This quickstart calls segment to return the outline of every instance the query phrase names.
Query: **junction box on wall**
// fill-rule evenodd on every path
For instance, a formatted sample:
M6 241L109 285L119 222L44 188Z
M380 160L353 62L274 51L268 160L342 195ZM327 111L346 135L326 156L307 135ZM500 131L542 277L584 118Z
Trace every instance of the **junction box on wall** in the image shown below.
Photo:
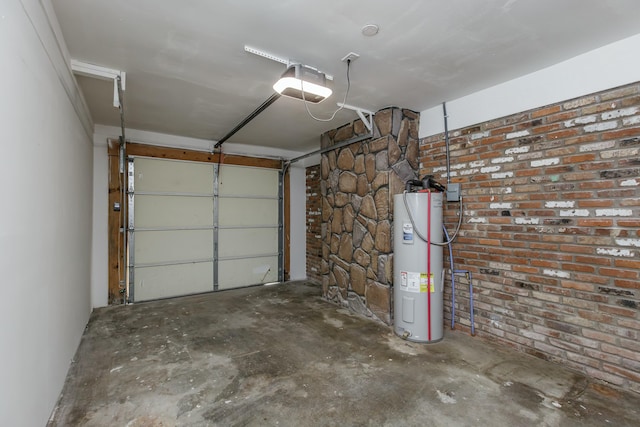
M460 200L460 183L450 183L447 185L446 194L446 198L447 202L459 202Z

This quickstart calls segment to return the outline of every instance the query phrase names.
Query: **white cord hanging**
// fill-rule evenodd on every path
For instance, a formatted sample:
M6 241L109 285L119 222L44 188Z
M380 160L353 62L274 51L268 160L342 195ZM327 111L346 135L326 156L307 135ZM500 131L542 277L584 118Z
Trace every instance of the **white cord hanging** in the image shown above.
M302 98L307 112L309 116L313 119L317 121L326 122L332 121L335 117L338 112L345 108L346 101L350 90L350 65L351 61L350 58L347 62L347 71L346 75L347 79L347 89L344 96L343 101L339 108L334 111L330 118L326 119L317 117L312 114L308 106L308 103L305 97L304 84L304 80L301 80L301 86Z

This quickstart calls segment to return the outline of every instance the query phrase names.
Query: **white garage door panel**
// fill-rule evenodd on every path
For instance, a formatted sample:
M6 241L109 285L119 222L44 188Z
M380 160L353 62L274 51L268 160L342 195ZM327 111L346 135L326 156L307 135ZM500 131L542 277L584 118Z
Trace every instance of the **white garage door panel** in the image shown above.
M279 184L279 172L276 170L237 166L233 167L223 166L220 171L220 177L219 194L223 196L227 195L242 196L255 196L278 197Z
M211 227L213 223L213 198L199 197L169 196L143 195L136 195L134 207L135 209L135 228L168 227Z
M136 302L246 286L277 281L279 276L280 231L279 227L280 205L280 172L274 169L227 165L218 166L219 175L216 182L216 164L159 159L135 158L130 166L132 199L133 227L129 228L130 244L130 299Z
M136 265L171 262L175 261L196 260L213 259L213 230L175 230L173 231L141 231L136 233L135 245L134 245Z
M241 226L264 225L278 225L278 200L260 199L221 198L219 206L219 224L222 226Z
M273 282L277 281L278 274L278 256L257 258L237 260L223 260L219 261L219 270L218 274L219 280L219 289L230 289L245 286L252 284L259 284Z
M248 229L221 229L219 232L219 244L218 249L220 258L233 256L252 255L272 255L278 253L278 228L266 229Z
M207 194L213 195L213 167L209 164L169 160L138 158L135 161L135 188L136 192L173 192Z
M207 262L205 263L195 263L144 268L136 268L135 273L135 278L134 297L136 301L140 301L206 292L213 290L213 262Z

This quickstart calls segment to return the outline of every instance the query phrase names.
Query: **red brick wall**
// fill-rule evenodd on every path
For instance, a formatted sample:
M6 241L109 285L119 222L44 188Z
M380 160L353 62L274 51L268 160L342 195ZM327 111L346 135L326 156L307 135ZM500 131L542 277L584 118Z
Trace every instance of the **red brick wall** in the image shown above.
M461 233L454 245L455 268L471 270L474 280L476 333L539 357L560 362L596 378L640 392L640 87L639 83L528 111L451 132L451 181L461 183L464 200L464 219ZM443 134L421 139L421 175L434 173L440 182L446 182L445 149ZM457 292L456 321L463 329L469 326L468 282L461 277ZM453 230L459 205L448 202L445 212L449 230ZM445 294L446 315L450 323L450 294Z
M306 168L306 273L309 280L316 282L320 284L322 280L321 275L322 247L321 224L321 216L320 165Z

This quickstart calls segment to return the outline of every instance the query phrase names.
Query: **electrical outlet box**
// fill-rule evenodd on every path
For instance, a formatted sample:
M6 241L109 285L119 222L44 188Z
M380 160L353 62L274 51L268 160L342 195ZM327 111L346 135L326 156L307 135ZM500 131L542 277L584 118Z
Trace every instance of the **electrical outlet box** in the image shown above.
M446 198L448 202L458 202L460 199L460 184L458 183L449 183L447 186L446 194Z
M353 62L360 57L360 55L354 52L351 52L349 53L341 59L342 62L346 62L348 61Z

